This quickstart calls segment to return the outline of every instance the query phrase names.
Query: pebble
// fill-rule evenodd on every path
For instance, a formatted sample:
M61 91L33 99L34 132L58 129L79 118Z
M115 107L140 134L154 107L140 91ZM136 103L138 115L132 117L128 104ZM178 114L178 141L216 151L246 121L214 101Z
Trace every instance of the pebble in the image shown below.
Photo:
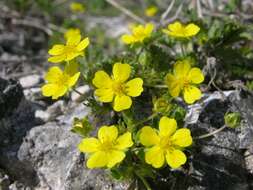
M32 74L34 75L29 75L21 78L19 79L20 83L21 84L23 88L30 88L35 86L39 84L41 80L41 76L40 75Z

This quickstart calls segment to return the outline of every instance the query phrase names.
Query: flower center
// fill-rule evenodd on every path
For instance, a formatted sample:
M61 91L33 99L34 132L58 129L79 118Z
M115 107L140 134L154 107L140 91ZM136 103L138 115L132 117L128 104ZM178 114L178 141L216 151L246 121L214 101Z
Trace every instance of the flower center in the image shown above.
M189 80L185 79L183 81L183 86L184 88L188 88L189 84L190 84Z
M102 141L100 145L100 150L103 151L108 151L112 150L114 146L114 142L106 140L104 141Z
M172 148L172 142L169 137L165 136L167 137L161 137L160 140L159 145L161 149L167 150Z
M65 74L64 74L60 76L57 83L60 85L68 85L69 76Z
M75 50L76 46L74 45L66 45L64 48L64 52L66 53L75 52Z
M119 82L115 82L115 80L112 84L112 88L114 92L116 95L120 95L124 94L124 90L125 90L124 84L123 84Z

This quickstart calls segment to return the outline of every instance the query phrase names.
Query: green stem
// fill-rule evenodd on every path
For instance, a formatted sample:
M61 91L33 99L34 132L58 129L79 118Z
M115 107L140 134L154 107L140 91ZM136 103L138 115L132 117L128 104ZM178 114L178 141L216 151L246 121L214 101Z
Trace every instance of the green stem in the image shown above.
M157 111L156 113L154 113L147 118L133 125L133 128L138 126L148 121L153 119L154 118L158 115Z
M164 88L168 88L168 86L166 85L145 85L143 86L154 88L161 88L159 89Z
M139 172L135 172L135 173L139 178L142 182L146 188L148 190L152 190L152 189L145 178L139 174L137 173Z
M226 128L228 126L225 125L223 126L218 129L206 134L195 137L194 139L202 139L207 138L216 134L220 132Z

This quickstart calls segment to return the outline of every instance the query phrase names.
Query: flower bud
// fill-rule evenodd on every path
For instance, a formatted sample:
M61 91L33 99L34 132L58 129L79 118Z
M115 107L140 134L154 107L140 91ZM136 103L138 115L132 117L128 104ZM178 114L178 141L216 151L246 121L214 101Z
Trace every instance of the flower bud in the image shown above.
M224 119L225 119L225 123L228 127L235 128L239 126L240 125L241 117L240 113L234 112L233 113L229 113L225 114Z

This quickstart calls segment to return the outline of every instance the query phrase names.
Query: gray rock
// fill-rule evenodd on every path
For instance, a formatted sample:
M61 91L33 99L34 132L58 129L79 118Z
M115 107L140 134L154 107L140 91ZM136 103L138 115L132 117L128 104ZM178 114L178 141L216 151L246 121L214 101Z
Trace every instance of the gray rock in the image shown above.
M41 99L42 99L42 97L41 88L37 87L32 88L24 89L24 94L26 98L27 99L31 101L37 101Z
M41 81L42 80L40 75L32 74L34 75L31 75L25 76L19 79L20 83L23 88L29 88L34 87L40 83Z
M56 119L58 116L62 116L65 111L66 107L66 103L64 101L60 100L58 101L57 101L48 107L45 111L43 110L36 110L35 115L35 117L44 121L45 122L51 121Z
M38 188L60 190L82 190L95 189L99 190L104 189L125 189L127 184L125 184L114 182L107 177L103 170L88 170L84 165L84 156L78 151L77 146L81 139L77 136L68 130L68 126L60 125L54 122L33 128L26 137L18 152L18 157L21 162L27 162L35 169L39 183L35 186Z
M12 111L16 109L18 106L20 102L23 97L23 93L22 88L20 84L13 80L5 80L1 78L0 79L0 119L12 113Z
M244 154L245 149L250 144L252 144L253 135L252 134L253 127L251 124L252 119L243 113L253 113L253 106L249 103L253 101L253 97L249 95L245 96L244 92L235 91L225 92L221 97L214 93L215 94L209 96L209 101L205 101L201 102L202 109L200 112L198 121L194 124L188 125L191 129L194 136L202 134L216 130L224 125L224 116L227 111L237 111L242 113L243 119L242 126L236 130L227 128L211 137L201 140L195 140L195 148L192 160L191 174L188 178L192 177L196 180L197 184L193 185L188 189L201 190L199 189L218 190L224 190L228 189L237 190L237 189L244 190L252 189L252 183L253 177L246 168Z

